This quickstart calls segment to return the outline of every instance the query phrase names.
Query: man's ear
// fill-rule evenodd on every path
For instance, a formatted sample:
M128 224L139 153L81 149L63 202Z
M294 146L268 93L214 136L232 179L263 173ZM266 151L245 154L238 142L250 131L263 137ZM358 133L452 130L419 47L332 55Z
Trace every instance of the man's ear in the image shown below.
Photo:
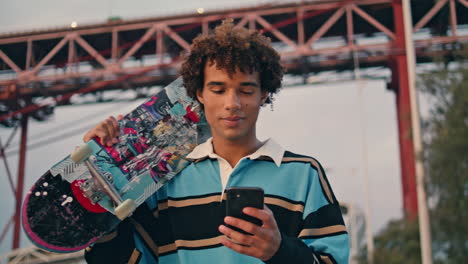
M261 105L264 105L267 99L268 99L268 95L269 95L267 91L262 91L261 94Z
M202 104L204 104L204 100L202 90L197 90L196 94L198 101Z

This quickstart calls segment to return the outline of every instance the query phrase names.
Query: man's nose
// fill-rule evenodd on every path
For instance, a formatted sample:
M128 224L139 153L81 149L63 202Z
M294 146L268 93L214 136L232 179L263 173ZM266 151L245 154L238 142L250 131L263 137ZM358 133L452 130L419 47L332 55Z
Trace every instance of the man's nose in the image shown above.
M238 93L236 92L231 92L227 94L225 100L225 109L233 111L233 110L237 110L239 109L241 105L240 102L240 98Z

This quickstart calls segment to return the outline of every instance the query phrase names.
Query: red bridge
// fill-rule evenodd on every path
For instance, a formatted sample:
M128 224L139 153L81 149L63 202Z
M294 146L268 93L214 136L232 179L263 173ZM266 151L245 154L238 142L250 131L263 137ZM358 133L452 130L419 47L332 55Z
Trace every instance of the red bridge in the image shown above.
M20 200L22 193L27 124L28 115L40 120L53 111L53 107L70 103L70 96L80 93L95 93L97 102L104 91L119 89L131 89L166 84L176 77L181 60L181 54L190 50L191 40L198 35L206 33L227 18L232 18L238 26L259 30L271 38L290 74L306 77L324 71L349 71L358 66L362 68L379 66L389 68L392 73L388 87L396 92L404 204L405 211L411 219L417 216L417 205L415 175L415 157L411 131L410 102L402 5L401 0L325 0L288 4L268 5L233 10L138 20L109 19L106 23L0 35L0 121L4 126L13 127L22 126L22 147L16 192L17 198L15 236L14 247L18 246ZM417 63L431 61L434 55L451 56L455 50L468 42L468 0L413 0L412 4L413 32ZM6 161L4 150L10 142L0 145L0 156Z

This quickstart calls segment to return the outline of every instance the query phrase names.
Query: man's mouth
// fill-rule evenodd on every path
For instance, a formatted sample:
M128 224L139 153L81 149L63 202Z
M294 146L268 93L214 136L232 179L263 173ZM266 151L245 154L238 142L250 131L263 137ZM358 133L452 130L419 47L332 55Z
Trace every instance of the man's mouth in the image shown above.
M245 118L243 118L239 116L228 116L230 117L226 117L222 118L222 119L227 126L230 127L234 127L239 125L239 123Z
M222 118L225 120L230 121L237 121L243 119L239 116L231 116L229 117Z

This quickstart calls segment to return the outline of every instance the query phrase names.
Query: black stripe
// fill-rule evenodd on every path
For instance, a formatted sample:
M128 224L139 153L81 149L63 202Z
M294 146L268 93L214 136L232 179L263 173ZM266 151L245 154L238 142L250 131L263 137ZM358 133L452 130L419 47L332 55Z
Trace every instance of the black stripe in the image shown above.
M308 156L294 153L289 151L285 151L285 152L283 157L288 158L307 158L316 160L312 157Z
M218 230L218 226L224 223L225 211L225 202L212 202L212 203L182 207L170 207L166 210L159 210L158 225L153 228L157 230L157 239L159 245L166 245L174 243L175 240L193 240L206 239L222 235Z
M174 201L185 201L193 199L197 199L210 197L219 196L222 194L218 192L216 193L212 193L200 195L193 196L177 197L169 197L165 199L158 201L158 204L162 204L168 202L169 200ZM264 196L266 197L279 199L292 204L299 205L305 205L305 203L301 201L297 201L286 198L282 196L270 194L265 194Z
M312 157L293 153L288 151L286 151L284 157L291 158L305 158L313 160L318 164L318 167L314 166L311 162L300 160L284 161L281 163L287 163L296 162L307 163L316 170L317 170L317 174L321 172L330 192L330 193L332 197L332 201L329 200L328 195L327 195L321 182L320 186L321 186L323 194L329 203L337 203L337 200L334 194L330 184L326 176L325 169L324 171L323 167L320 162L316 159Z
M317 160L312 157L298 154L289 151L285 151L283 157L284 158L307 158ZM263 155L259 157L254 160L260 161L264 161L273 162L275 161L269 156ZM302 161L297 161L300 162L304 162ZM284 162L283 160L282 162Z
M262 161L273 162L274 164L274 161L271 157L267 156L261 156L257 158L254 160L258 161Z
M333 264L337 264L337 262L333 257L331 254L327 253L318 253L322 256L326 256L331 260Z
M127 218L125 221L121 222L117 228L118 236L110 241L102 243L97 243L92 246L90 250L86 250L84 255L86 262L91 264L96 263L127 263L135 247L133 236L132 237L134 229Z
M162 256L160 257L175 253L179 250L175 249L177 250L172 250L167 252L161 253L160 252L159 256Z
M153 227L158 225L158 221L153 215L150 209L146 203L144 203L136 209L131 218L131 220L136 221L152 239L154 244L158 245L157 241L154 239L158 237L157 229ZM159 259L157 255L155 255L151 248L141 234L139 233L137 228L134 228L135 232L148 250L152 255L155 259Z
M205 160L209 159L213 161L217 160L216 158L212 158L208 156L203 157L198 159L196 159L186 158L196 164Z
M335 236L343 234L347 234L347 232L345 231L341 231L333 233L332 233L321 235L316 235L302 236L299 238L304 239L315 239L327 237Z
M268 204L268 208L270 208L273 213L279 229L281 233L285 234L292 237L297 237L302 229L303 224L302 217L302 212L292 211L276 205Z
M316 159L312 157L303 155L297 154L287 151L286 150L284 157L285 158L298 158L298 160L282 161L282 163L290 163L294 162L310 164L310 166L317 170L317 171L322 167L319 161ZM309 161L299 160L299 158L304 158L312 160L316 162L319 166L320 167L317 167ZM323 173L325 176L324 172Z
M222 194L219 192L215 192L217 193L211 193L200 195L189 196L181 197L169 197L166 199L157 202L159 203L166 202L164 201L170 200L177 201L181 201L193 199L204 198L212 196L218 196Z
M286 263L305 264L310 264L314 257L314 249L309 247L302 241L296 238L297 237L288 236L281 232L281 237L282 237L279 249L277 251L272 257L272 258L264 263L269 264L282 264ZM315 264L315 260L313 263Z
M135 234L139 237L140 241L144 244L145 248L148 250L155 260L158 260L158 256L156 256L153 252L151 248L146 242L146 241L139 232L135 229ZM139 257L138 261L135 263L139 263L139 258L140 260L142 253Z
M180 249L189 250L197 250L206 249L215 248L223 246L222 244L214 244L214 245L199 247L179 247L175 250L173 250L166 252L160 254L160 256L164 256L175 253Z
M296 201L286 198L282 196L274 195L270 194L266 194L263 196L267 197L279 199L287 202L290 203L298 205L302 205L305 206L305 203L301 201Z
M324 179L325 180L327 185L328 185L328 190L329 188L333 201L331 202L337 204L338 202L336 198L329 182L327 176L326 178L326 174L323 168L320 163L318 163L321 171L323 175ZM321 183L322 189L323 191L323 187ZM327 199L329 198L326 195Z
M304 222L304 229L313 228L321 228L336 225L344 225L344 223L341 212L339 204L329 204L320 208L316 211L309 214L306 218Z
M164 210L160 210L157 220L152 221L152 224L148 224L144 225L147 230L160 246L172 244L177 240L193 240L208 239L222 235L218 230L218 226L224 223L225 211L225 201L220 202L216 201L211 203L181 207L170 207ZM302 212L292 211L277 205L271 204L267 206L272 210L278 225L281 231L289 235L296 237L303 228L302 221Z
M328 196L325 191L321 181L320 180L320 185L323 193L327 201L331 204L333 203L337 203L337 200L334 194L330 184L326 176L326 174L322 166L318 160L310 156L303 155L294 153L289 151L285 151L283 158L304 158L314 160L318 165L318 167L311 163L312 162L301 160L296 160L286 161L282 160L281 163L292 163L296 162L309 164L309 165L317 171L317 173L321 172L327 185L329 190L332 197L332 200L329 199ZM261 161L274 162L274 161L271 157L267 156L261 156L255 160Z

